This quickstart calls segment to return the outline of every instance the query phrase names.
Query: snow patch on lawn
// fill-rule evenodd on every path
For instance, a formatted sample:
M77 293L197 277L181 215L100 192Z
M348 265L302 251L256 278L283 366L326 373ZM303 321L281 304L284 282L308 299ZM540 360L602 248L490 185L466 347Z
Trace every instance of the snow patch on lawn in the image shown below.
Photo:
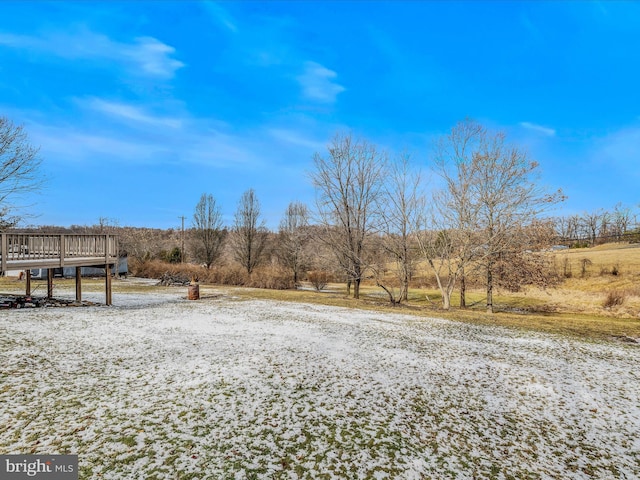
M264 301L238 301L223 297L191 303L172 292L164 294L117 294L115 307L66 308L0 312L0 453L78 453L82 478L346 478L353 479L416 478L640 478L640 387L637 370L640 350L636 344L596 343L500 328L323 306Z

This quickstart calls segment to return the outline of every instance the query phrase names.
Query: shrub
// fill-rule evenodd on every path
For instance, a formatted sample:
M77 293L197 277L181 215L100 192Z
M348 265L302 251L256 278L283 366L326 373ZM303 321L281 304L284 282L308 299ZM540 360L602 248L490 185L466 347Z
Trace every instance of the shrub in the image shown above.
M607 275L618 276L620 273L619 266L620 265L616 264L611 267L612 268L604 267L606 266L601 267L600 274L602 276Z
M581 277L583 277L587 276L587 267L592 265L592 261L591 260L587 258L583 258L582 260L581 258Z
M160 260L138 261L131 263L131 272L135 276L160 279L174 279L178 283L193 278L197 278L200 282L223 285L242 286L257 288L278 289L280 290L294 288L291 273L282 268L273 266L258 268L250 275L242 268L236 265L217 266L209 269L202 266L191 264L171 264Z
M329 272L321 270L316 270L308 272L307 277L308 281L312 284L316 291L320 291L324 289L327 285L331 279L331 275Z
M260 267L253 271L249 278L247 286L255 288L260 288L280 290L292 289L294 286L293 278L291 274L288 270L274 266L270 266L266 267Z
M563 276L566 278L571 278L572 276L572 271L571 264L568 257L564 257L563 262Z
M607 308L611 308L615 306L619 306L623 304L626 299L626 292L619 290L613 290L608 292L603 303L603 307Z
M182 262L182 256L180 248L176 247L169 251L162 251L160 254L161 259L169 263L175 264Z
M587 248L591 246L589 242L587 241L577 241L573 243L568 247L571 249L583 248Z

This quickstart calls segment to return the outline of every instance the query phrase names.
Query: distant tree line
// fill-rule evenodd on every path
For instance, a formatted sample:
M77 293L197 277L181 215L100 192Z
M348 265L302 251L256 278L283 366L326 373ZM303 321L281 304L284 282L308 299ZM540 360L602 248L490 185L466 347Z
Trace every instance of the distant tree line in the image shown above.
M638 213L631 207L618 204L611 210L599 209L594 211L553 218L557 239L557 243L573 247L592 246L603 243L625 241L640 242L640 226L638 222Z
M121 227L112 219L100 218L96 225L61 228L39 227L35 230L62 230L72 233L118 233L122 253L129 255L131 268L152 276L167 264L186 263L203 269L200 274L218 282L286 288L297 286L305 279L320 290L329 281L345 282L347 294L359 299L363 280L379 287L393 305L409 300L410 285L437 287L441 294L441 308L450 309L455 290L459 291L459 307L467 307L467 287L484 288L487 311L493 312L495 288L517 291L526 285L549 286L559 281L550 256L544 253L555 244L578 246L631 239L640 234L633 209L618 204L613 209L562 217L549 217L553 208L565 198L561 191L548 192L539 182L539 165L521 148L508 142L504 132L494 132L471 120L464 120L436 141L426 170L408 153L393 154L366 140L345 132L335 135L324 152L315 152L310 177L316 193L314 205L292 201L283 213L277 232L266 228L257 194L250 188L239 198L231 225L224 225L220 204L212 193L203 193L194 208L193 216L186 230ZM32 189L31 177L38 163L37 150L14 147L23 157L24 186ZM2 128L13 133L13 142L26 143L21 130L3 120ZM7 219L6 209L0 211L0 220ZM4 197L0 175L0 201Z

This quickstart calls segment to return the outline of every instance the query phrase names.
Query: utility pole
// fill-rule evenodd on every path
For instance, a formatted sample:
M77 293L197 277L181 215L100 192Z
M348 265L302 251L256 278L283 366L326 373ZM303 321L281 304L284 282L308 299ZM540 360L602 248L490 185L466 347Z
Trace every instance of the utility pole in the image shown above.
M184 263L185 241L185 237L184 222L186 217L184 216L180 216L177 218L180 218L182 227L181 228L181 263Z

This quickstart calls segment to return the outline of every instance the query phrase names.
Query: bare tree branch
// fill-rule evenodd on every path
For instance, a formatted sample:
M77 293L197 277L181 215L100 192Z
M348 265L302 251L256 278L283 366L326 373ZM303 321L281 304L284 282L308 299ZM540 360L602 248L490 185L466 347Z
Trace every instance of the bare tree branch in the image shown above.
M20 220L20 216L13 213L20 208L14 203L22 194L33 191L40 187L42 182L39 176L39 168L41 164L41 160L38 154L38 148L33 147L29 142L27 135L22 126L17 126L7 118L0 116L0 226L6 227L14 225Z

